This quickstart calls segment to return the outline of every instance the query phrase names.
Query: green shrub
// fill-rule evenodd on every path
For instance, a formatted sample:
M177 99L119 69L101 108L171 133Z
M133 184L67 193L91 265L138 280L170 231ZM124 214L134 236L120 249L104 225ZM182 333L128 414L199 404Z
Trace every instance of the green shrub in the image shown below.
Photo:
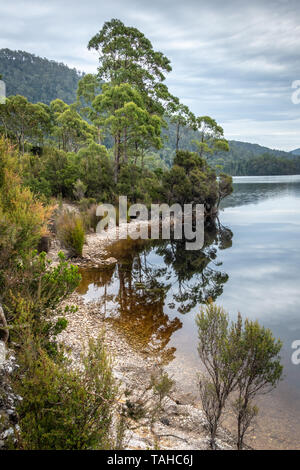
M97 200L94 198L83 198L79 203L79 208L81 212L83 212L89 209L89 207L95 204L97 204Z
M78 201L81 201L83 198L87 190L87 186L79 179L77 179L77 180L74 184L73 194Z
M41 237L46 231L46 225L52 209L45 207L40 201L36 200L30 189L23 186L19 175L19 171L17 164L19 156L6 139L0 138L0 231L1 235L0 240L0 267L7 269L10 264L36 247Z
M88 207L88 208L81 212L84 225L84 226L87 231L91 231L95 232L96 230L97 225L99 221L99 217L96 214L97 208L97 204L93 204Z
M117 406L118 388L112 373L111 361L103 344L103 336L96 341L90 340L88 352L83 358L83 369L77 370L71 370L69 363L59 364L55 363L41 350L35 350L35 346L27 345L26 354L19 358L23 371L21 378L19 373L15 380L15 389L17 393L26 398L19 403L18 410L20 421L19 448L34 450L60 450L111 449L115 448L117 438L119 449L123 438L120 434L125 432L124 423L114 433L113 426L113 416Z
M65 211L59 217L57 221L57 231L58 237L65 247L69 250L72 255L82 256L82 252L85 239L85 235L84 224L81 216L73 212L69 212Z
M30 333L48 353L55 355L57 351L55 337L66 327L65 312L58 308L61 301L71 294L78 285L81 279L77 266L69 265L65 260L63 253L59 253L59 264L53 267L44 252L38 255L34 253L32 257L26 258L14 271L10 271L5 283L6 288L3 297L3 302L8 322L11 328L11 337L15 343L22 345L26 339L26 335Z

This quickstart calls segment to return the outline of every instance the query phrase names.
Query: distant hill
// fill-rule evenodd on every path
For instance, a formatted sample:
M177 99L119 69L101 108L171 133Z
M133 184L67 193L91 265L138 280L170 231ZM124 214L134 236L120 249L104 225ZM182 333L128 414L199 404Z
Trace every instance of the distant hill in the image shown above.
M296 154L266 147L256 144L237 141L229 141L230 150L226 155L225 153L215 156L213 160L213 165L220 165L223 171L233 176L260 175L277 175L300 174L300 158Z
M70 68L64 64L36 56L30 53L22 51L14 51L7 49L0 49L0 74L6 83L7 95L21 94L26 97L32 102L42 102L49 104L53 99L60 98L69 104L75 101L78 82L83 74L74 69ZM210 159L210 163L218 169L232 175L294 174L300 172L300 148L290 152L267 148L261 145L238 141L229 140L230 152L216 155ZM163 130L164 146L159 152L160 156L167 166L171 166L174 158L176 145L176 127L170 122L168 128ZM180 148L192 151L197 149L191 141L200 139L199 134L189 129L185 129L180 140ZM110 147L112 144L111 139L107 138L105 143Z
M229 141L230 150L213 156L210 160L211 165L217 167L222 167L223 171L234 176L252 174L253 171L257 171L262 172L262 163L266 165L266 171L276 171L280 174L299 172L298 165L292 164L292 160L298 160L297 155L292 153L270 148L256 144L232 140ZM161 157L169 167L174 157L176 145L176 130L174 125L169 124L169 127L163 131L165 138L165 146L160 152ZM180 147L191 151L196 151L196 146L191 141L200 139L199 133L186 129L182 134L180 142ZM262 160L256 160L263 155L269 157ZM274 165L270 165L272 158L274 159Z
M231 140L229 141L230 149L230 153L234 154L235 153L243 153L244 156L249 158L253 157L267 153L280 157L284 157L291 158L291 153L275 149L271 149L267 147L256 144L245 142Z
M22 51L13 51L9 49L0 49L0 73L6 84L6 90L7 96L19 94L27 97L29 101L35 103L40 101L49 104L53 99L60 98L69 104L75 101L77 85L79 80L83 75L75 69L71 69L66 65L44 58L38 57L33 54Z

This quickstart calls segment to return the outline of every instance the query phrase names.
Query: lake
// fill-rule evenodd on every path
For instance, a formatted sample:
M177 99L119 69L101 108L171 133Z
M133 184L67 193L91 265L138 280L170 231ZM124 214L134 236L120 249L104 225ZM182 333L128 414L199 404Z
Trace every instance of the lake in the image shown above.
M184 248L184 242L119 241L112 246L110 254L118 259L117 266L104 270L84 271L79 291L87 301L101 300L100 308L109 321L126 336L131 345L163 363L176 380L182 389L197 397L197 373L201 368L197 354L197 331L195 325L195 317L202 303L210 297L229 312L231 318L236 319L238 311L245 317L259 321L283 341L282 360L284 367L284 378L275 391L258 399L260 411L255 431L250 435L247 442L257 448L300 448L300 365L293 365L291 359L293 341L300 339L300 176L280 176L276 177L234 177L234 193L223 202L217 226L208 228L205 235L205 245L201 251L188 252ZM233 427L232 419L229 414L224 424Z

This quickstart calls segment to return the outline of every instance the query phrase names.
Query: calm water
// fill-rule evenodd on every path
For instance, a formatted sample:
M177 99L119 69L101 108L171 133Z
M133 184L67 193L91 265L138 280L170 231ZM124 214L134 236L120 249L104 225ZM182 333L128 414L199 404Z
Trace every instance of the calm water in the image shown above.
M195 326L195 316L199 310L199 306L210 296L228 311L232 319L236 318L238 311L252 319L257 319L283 341L282 361L284 365L284 380L272 394L259 399L260 413L255 433L250 436L248 442L256 447L267 448L300 448L300 367L291 363L291 343L300 337L300 176L283 177L242 177L234 179L234 194L226 199L220 214L220 225L207 230L204 249L199 252L186 252L182 242L155 243L123 241L115 244L110 251L119 261L116 267L101 271L85 271L79 290L87 301L100 300L99 310L118 329L122 330L133 347L152 355L158 361L162 361L178 382L181 388L196 395L196 382L195 375L200 366L197 354L197 332ZM225 424L232 427L232 422L229 414Z

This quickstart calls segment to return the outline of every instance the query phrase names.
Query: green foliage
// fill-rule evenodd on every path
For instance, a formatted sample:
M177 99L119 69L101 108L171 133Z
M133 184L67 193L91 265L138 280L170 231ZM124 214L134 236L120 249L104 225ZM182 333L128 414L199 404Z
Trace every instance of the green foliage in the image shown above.
M169 377L168 373L162 370L160 370L159 374L154 375L154 373L151 377L151 386L155 395L158 397L158 401L159 409L160 407L161 409L163 400L168 396L169 396L174 387L174 381Z
M103 145L99 145L95 143L91 143L86 147L80 150L77 155L77 165L81 180L87 187L86 196L89 198L95 198L99 201L106 202L111 202L113 199L113 195L114 191L112 186L113 176L113 167L112 162L105 147Z
M1 231L0 248L0 267L7 267L16 257L29 252L36 247L41 236L46 230L46 220L50 213L49 208L44 207L42 203L37 200L29 189L22 186L21 180L18 174L18 166L19 156L7 140L0 138L0 227Z
M74 255L78 256L82 256L82 252L85 239L85 233L83 221L81 216L75 213L71 212L65 211L58 218L56 223L57 229L57 233L58 237L65 247Z
M206 160L198 155L194 152L182 151L178 151L174 159L173 167L168 171L163 174L163 179L164 195L169 204L176 202L182 204L191 202L205 205L205 209L208 214L212 213L217 210L219 204L222 199L232 192L232 181L230 177L223 175L217 180L215 171L209 166Z
M186 131L188 127L189 128L193 128L195 124L195 116L191 112L188 107L180 103L178 99L170 101L167 108L167 112L171 123L176 127L176 138L175 149L177 153L179 149L179 143L182 137L182 131Z
M196 118L194 122L194 129L197 130L200 135L200 140L194 140L193 142L196 146L200 157L207 155L214 155L218 152L224 152L229 151L229 147L228 143L224 138L224 133L223 129L215 120L208 116L202 116Z
M10 270L6 279L5 293L2 297L3 305L7 313L7 319L12 328L11 337L18 343L26 342L27 331L49 353L53 355L57 354L56 337L67 325L62 312L58 309L60 302L69 296L79 284L81 277L76 266L69 265L65 260L63 253L59 253L59 262L55 267L47 258L45 253L38 254L34 253Z
M166 87L162 83L165 79L165 73L171 71L170 61L160 52L154 51L152 44L137 28L125 26L119 19L112 19L104 24L101 30L89 41L88 48L96 50L99 54L99 62L98 75L101 80L117 85L127 83L135 87L142 95L148 111L157 113L163 115L163 103L170 98Z
M87 190L87 186L79 179L74 183L74 188L73 192L75 197L78 201L81 201L83 198Z
M216 156L211 157L209 161L215 168L219 167L222 171L235 176L257 176L270 175L293 174L299 174L300 170L300 158L290 153L271 149L256 144L234 141L229 141L230 149L228 153L221 152Z
M174 382L164 370L160 367L156 372L151 375L149 384L142 394L141 394L133 400L128 398L126 401L125 415L137 422L141 420L147 420L151 426L161 417L164 410L163 402L171 393L174 387ZM127 390L125 395L130 396L132 392Z
M282 375L282 368L279 355L282 345L281 341L275 339L270 331L257 323L246 319L244 323L240 314L237 321L229 324L228 314L221 308L210 302L201 310L196 319L198 329L199 343L198 352L209 376L209 380L205 379L200 382L200 393L205 413L209 423L212 447L215 447L216 434L223 411L229 395L234 391L238 391L238 399L234 403L233 407L238 419L238 430L237 447L242 449L244 436L252 420L257 414L257 408L252 402L255 396L262 392L266 393L276 386Z
M102 87L102 93L95 98L92 105L104 127L108 129L114 140L115 170L115 179L117 180L122 159L126 164L131 157L136 162L140 155L143 161L144 152L150 147L160 148L161 144L160 138L161 126L161 121L159 117L155 115L151 115L146 109L143 99L142 94L131 85L126 83L122 83L117 85L105 84Z
M28 139L32 142L38 143L42 142L45 134L50 131L51 122L49 113L47 112L46 105L30 103L25 97L18 95L7 98L4 104L0 104L0 125L3 129L5 136L8 137L13 136L16 140L18 142L19 148L24 154L25 144L25 140Z
M114 448L115 440L112 428L113 415L119 390L112 374L111 361L105 350L102 336L96 341L90 340L88 352L83 358L83 370L71 370L67 364L56 364L41 350L36 350L34 344L28 344L26 355L19 355L23 375L15 378L15 390L22 396L27 398L20 402L18 409L20 420L19 445L22 449L39 450L63 450L110 449ZM118 439L120 447L121 435Z
M96 129L85 121L76 110L75 106L69 106L61 100L57 99L50 103L50 111L53 115L54 123L52 134L56 139L58 143L58 147L63 149L65 151L77 151L89 141L92 141L96 133Z

